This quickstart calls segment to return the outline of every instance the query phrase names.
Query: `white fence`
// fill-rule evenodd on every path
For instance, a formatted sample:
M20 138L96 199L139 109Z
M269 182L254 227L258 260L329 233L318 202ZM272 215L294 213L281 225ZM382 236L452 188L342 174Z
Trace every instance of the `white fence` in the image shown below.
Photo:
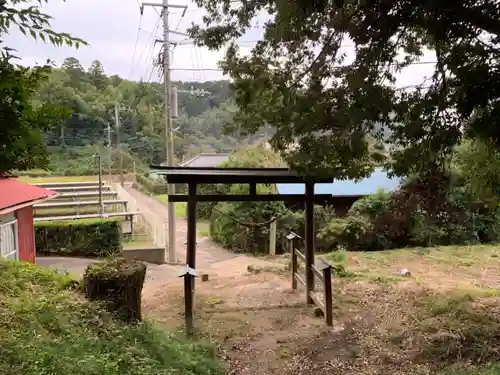
M131 194L118 183L113 183L114 190L117 192L119 199L126 200L128 203L128 211L133 212L139 212L142 214L134 215L135 224L144 228L148 234L149 240L152 241L155 246L161 247L165 247L165 243L166 223L164 218L158 217L153 211L149 211L147 207L139 207L137 201L133 198Z

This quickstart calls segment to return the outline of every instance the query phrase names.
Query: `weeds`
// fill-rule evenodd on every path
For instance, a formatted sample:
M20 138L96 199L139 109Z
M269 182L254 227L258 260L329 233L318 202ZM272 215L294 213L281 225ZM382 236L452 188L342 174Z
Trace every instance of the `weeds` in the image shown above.
M33 265L0 261L0 359L0 374L22 374L45 375L58 373L63 374L84 375L165 375L170 374L197 375L210 375L221 374L212 349L205 345L187 342L175 335L162 331L147 321L131 326L115 320L107 313L103 312L97 304L87 302L73 287L76 283L68 276L60 275L52 271L38 268Z

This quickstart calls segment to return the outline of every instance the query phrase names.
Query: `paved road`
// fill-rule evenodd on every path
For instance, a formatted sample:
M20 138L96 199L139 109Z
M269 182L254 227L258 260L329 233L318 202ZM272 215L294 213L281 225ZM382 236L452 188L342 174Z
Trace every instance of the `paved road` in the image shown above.
M224 249L210 239L205 237L199 237L197 241L197 250L196 265L198 269L204 269L209 268L214 263L225 261L239 256ZM125 186L126 191L135 199L139 211L149 213L151 217L155 218L151 221L156 223L156 227L162 230L167 217L167 206L162 203L153 197L143 194L130 186ZM176 243L177 261L181 262L185 262L186 256L187 222L181 218L177 218L176 223Z
M96 260L84 258L66 257L37 257L36 263L40 266L55 269L63 272L67 272L72 276L80 278L82 277L88 265L96 262ZM182 267L176 266L151 264L147 263L147 272L146 283L154 281L164 281L177 278L179 272Z

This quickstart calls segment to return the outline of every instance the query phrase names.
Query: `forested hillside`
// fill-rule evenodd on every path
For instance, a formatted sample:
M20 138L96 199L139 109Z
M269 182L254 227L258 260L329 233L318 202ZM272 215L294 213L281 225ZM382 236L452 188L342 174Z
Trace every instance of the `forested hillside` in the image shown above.
M35 99L39 103L51 103L71 110L71 116L60 124L56 124L44 135L51 154L51 167L74 158L76 163L81 163L84 158L103 148L108 143L108 125L111 129L111 141L114 150L119 140L122 145L122 153L131 154L146 164L163 162L165 158L164 136L165 128L163 97L164 89L162 84L149 82L132 82L117 76L107 76L104 68L99 61L94 61L90 68L86 71L77 59L69 57L65 60L61 67L54 68L48 79L40 88ZM179 91L178 97L179 117L174 120L175 138L175 154L178 160L184 160L201 152L217 152L234 150L264 137L265 132L253 137L248 137L238 132L229 136L223 134L224 125L230 123L236 109L232 101L228 81L215 81L213 82L173 82ZM115 125L115 105L119 102L119 114L121 126L118 131ZM71 164L64 168L71 168Z

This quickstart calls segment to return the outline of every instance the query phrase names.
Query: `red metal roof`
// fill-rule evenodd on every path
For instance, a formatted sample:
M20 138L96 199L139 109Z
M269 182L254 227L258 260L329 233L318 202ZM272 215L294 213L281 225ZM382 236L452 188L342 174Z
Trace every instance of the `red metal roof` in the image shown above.
M0 178L0 213L6 213L28 205L33 204L37 201L57 195L57 192L40 187L24 183L21 182L14 178Z

